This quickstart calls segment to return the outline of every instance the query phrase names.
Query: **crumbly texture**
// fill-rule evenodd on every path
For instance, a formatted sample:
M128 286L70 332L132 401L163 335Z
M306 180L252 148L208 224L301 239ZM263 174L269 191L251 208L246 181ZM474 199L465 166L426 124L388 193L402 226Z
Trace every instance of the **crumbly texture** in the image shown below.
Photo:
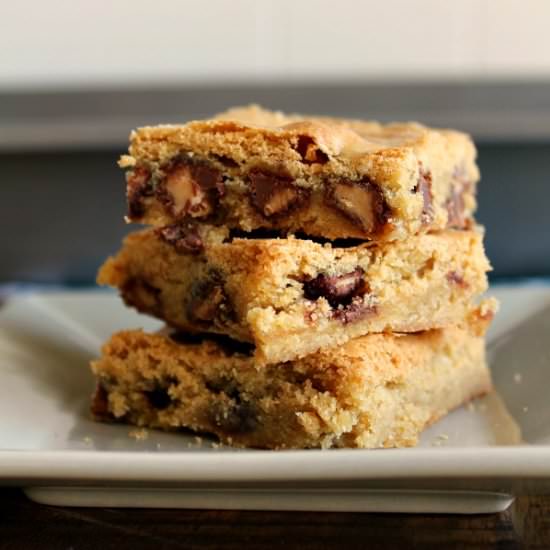
M275 449L287 448L336 447L383 448L415 445L423 428L471 398L488 392L491 387L490 376L485 364L483 335L486 317L478 312L466 321L463 328L454 327L407 335L374 334L356 339L339 348L327 349L299 360L268 366L261 366L237 344L207 340L194 343L160 334L147 334L139 330L116 333L104 346L102 357L91 364L98 381L92 407L93 415L99 420L125 422L139 426L175 430L183 428L214 434L229 445Z
M126 303L145 313L151 314L184 331L218 333L255 344L257 361L276 363L301 357L327 346L334 346L368 333L389 331L412 332L445 326L459 322L471 308L472 300L487 289L486 273L490 268L482 247L482 232L449 230L436 234L421 234L404 241L382 244L363 244L345 247L295 238L281 239L251 239L233 238L221 228L188 234L180 227L141 231L128 236L121 251L103 265L98 276L98 283L119 288ZM191 251L184 244L190 240L196 245Z
M418 232L471 225L476 204L475 195L479 172L475 161L476 150L469 136L456 131L431 129L416 123L382 124L375 122L283 114L252 106L230 110L209 120L196 121L183 125L169 125L141 128L132 132L129 153L121 158L119 165L127 170L128 220L160 226L191 220L247 231L263 228L288 233L302 233L331 239L354 238L377 240L400 240Z

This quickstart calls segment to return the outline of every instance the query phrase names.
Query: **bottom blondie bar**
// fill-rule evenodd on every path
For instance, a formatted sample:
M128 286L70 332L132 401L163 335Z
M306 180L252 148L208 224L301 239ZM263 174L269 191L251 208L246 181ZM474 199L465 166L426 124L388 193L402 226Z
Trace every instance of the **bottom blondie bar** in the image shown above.
M461 326L410 334L372 334L353 340L338 348L326 349L292 362L260 366L254 361L251 347L221 337L201 340L168 333L147 334L139 330L118 332L104 345L102 357L91 364L98 381L91 411L97 420L120 421L146 427L168 429L186 428L218 436L221 441L234 446L265 448L357 447L366 448L414 446L422 429L465 401L489 391L491 386L490 376L485 363L483 335L491 312L478 310Z

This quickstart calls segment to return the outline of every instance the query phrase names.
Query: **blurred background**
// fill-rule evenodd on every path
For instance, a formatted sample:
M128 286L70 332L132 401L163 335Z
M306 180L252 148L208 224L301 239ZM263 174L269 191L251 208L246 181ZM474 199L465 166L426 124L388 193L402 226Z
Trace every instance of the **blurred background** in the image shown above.
M230 106L255 102L270 108L310 113L392 120L417 120L427 124L456 127L472 133L478 145L481 173L479 220L487 226L487 246L497 278L550 275L550 3L546 0L463 0L451 3L438 0L335 1L323 0L117 0L73 1L0 0L0 158L2 193L0 203L0 282L92 284L98 264L118 247L121 236L130 229L122 221L125 205L123 173L116 166L117 157L126 150L129 130L138 125L185 121L210 115Z

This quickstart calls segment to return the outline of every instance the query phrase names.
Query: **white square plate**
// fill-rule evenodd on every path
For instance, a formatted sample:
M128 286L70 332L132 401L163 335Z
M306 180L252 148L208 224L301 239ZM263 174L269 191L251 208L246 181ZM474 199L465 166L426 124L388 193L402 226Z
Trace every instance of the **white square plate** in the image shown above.
M125 308L114 294L96 291L14 295L0 310L0 482L23 486L32 499L51 504L98 506L137 506L262 509L481 513L506 509L515 494L550 491L550 287L542 284L517 287L497 287L493 292L501 301L501 308L489 335L491 364L497 392L449 415L425 432L418 448L393 450L238 451L187 435L150 431L146 440L130 437L130 426L96 424L88 418L89 398L94 386L87 362L99 353L100 344L115 330L134 327L156 330L161 324Z

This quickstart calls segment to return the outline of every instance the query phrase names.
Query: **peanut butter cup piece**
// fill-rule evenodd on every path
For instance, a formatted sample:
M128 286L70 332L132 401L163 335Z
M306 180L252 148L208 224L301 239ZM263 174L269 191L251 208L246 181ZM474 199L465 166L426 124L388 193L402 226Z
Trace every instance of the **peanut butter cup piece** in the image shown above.
M296 148L296 150L302 158L302 161L307 164L323 164L329 161L328 155L319 149L313 138L303 135L304 136L299 136Z
M377 313L377 308L375 305L365 304L360 296L358 296L353 298L349 305L337 308L333 313L333 317L346 325L350 323L355 322Z
M305 192L294 185L291 179L285 177L258 171L254 171L249 174L251 195L251 203L266 217L271 217L279 214L283 214L294 208L304 200Z
M144 167L138 167L127 173L126 179L127 181L127 197L128 217L132 220L137 220L143 216L145 212L145 208L143 198L154 195L154 190L150 171Z
M320 274L316 277L307 281L303 284L305 297L310 300L316 300L323 296L329 303L333 307L350 303L354 297L366 291L366 285L363 279L364 272L362 268L358 267L352 272L340 275L334 275Z
M158 230L158 234L162 240L173 246L176 251L181 254L197 254L203 251L204 247L204 244L197 228L193 225L180 223L166 226Z
M327 198L328 203L338 210L367 233L373 235L379 233L389 218L389 209L378 186L366 180L361 181L339 180L332 183L328 189Z
M224 301L225 297L221 286L213 286L208 293L196 300L193 304L191 310L192 317L196 320L207 322L210 322L214 320L217 314L219 308Z
M206 217L212 213L218 199L224 195L225 187L219 171L201 162L181 159L173 162L169 168L165 169L166 175L164 179L157 188L157 197L174 216L181 217L188 215L192 217Z
M232 321L234 316L234 312L223 285L223 278L219 272L213 272L204 279L197 280L191 291L191 297L187 304L187 314L191 320L209 325L215 322L222 323L226 323Z

